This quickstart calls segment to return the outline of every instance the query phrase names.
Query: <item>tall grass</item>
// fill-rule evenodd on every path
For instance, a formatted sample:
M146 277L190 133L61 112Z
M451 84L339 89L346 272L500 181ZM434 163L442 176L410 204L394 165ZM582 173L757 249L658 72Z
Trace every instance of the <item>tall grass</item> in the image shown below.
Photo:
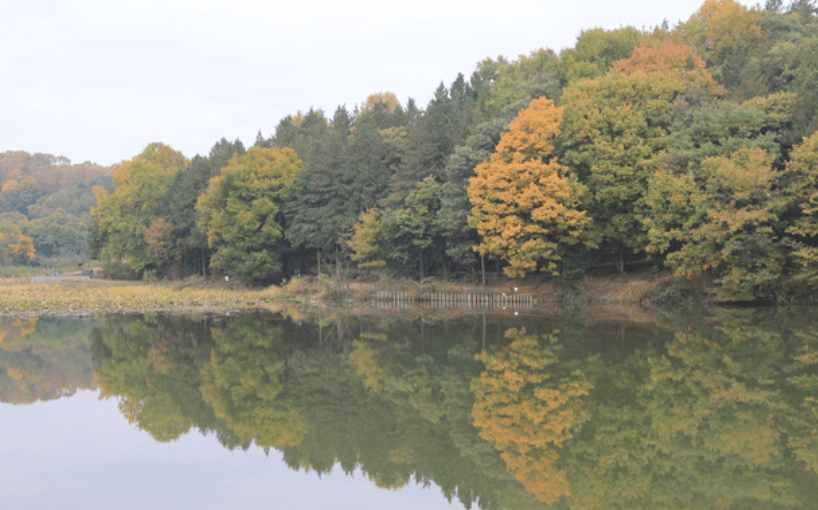
M32 282L15 280L0 281L0 313L53 313L182 310L200 309L215 310L249 309L264 308L280 311L284 303L283 294L278 287L259 290L237 289L217 286L180 288L168 285L97 280Z

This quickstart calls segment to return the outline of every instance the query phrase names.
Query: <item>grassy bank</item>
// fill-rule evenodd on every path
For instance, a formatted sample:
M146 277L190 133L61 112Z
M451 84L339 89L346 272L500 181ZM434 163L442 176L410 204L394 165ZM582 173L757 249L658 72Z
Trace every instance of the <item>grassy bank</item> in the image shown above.
M540 306L567 302L588 305L615 304L638 305L650 300L662 280L632 276L616 276L601 278L589 278L573 293L565 294L552 283L507 280L493 285L486 289L479 286L433 280L428 280L421 283L407 280L396 280L365 283L350 281L339 282L328 279L294 279L282 287L251 289L230 283L210 283L199 280L192 280L164 283L150 283L101 280L69 280L34 282L21 278L0 280L0 314L93 313L165 311L212 310L217 311L263 309L278 311L296 304L317 307L336 306L339 302L364 308L371 305L378 290L402 290L416 296L429 292L452 293L482 292L534 294Z
M164 284L150 284L138 282L126 282L103 280L70 280L39 282L31 282L25 279L0 279L0 313L7 314L30 313L34 314L53 313L99 313L133 311L192 310L238 310L274 307L285 300L281 289L276 287L251 291L240 287L178 283Z

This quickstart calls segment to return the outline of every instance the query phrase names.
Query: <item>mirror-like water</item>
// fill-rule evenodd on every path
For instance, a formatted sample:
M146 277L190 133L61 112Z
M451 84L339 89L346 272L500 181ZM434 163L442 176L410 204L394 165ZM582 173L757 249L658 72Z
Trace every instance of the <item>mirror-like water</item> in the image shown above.
M671 314L612 317L597 311L563 312L550 316L351 316L340 312L318 319L297 321L274 315L215 316L117 315L96 318L54 317L0 320L0 455L3 459L4 503L23 508L380 508L583 509L634 508L737 509L818 508L814 494L818 488L818 319L812 309L722 309L687 317Z

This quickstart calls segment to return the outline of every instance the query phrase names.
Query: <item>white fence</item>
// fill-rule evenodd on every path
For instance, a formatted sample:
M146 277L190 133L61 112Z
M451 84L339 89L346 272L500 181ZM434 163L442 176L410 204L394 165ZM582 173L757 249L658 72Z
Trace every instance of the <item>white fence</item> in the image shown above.
M437 309L444 308L483 309L496 308L534 308L537 304L537 298L532 294L512 293L424 293L416 294L406 291L395 291L383 290L377 292L375 300L378 308L383 309L395 309L408 308L412 306L418 306Z

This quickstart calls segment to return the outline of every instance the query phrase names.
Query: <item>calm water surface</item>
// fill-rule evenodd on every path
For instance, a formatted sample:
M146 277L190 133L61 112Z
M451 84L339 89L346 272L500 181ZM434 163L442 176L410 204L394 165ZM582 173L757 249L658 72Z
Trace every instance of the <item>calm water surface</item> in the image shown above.
M538 509L674 508L695 509L818 509L818 316L815 309L722 309L688 314L640 312L629 316L591 310L519 315L454 314L353 316L340 311L321 318L294 320L274 315L115 315L93 318L0 319L0 499L7 508L145 508Z

